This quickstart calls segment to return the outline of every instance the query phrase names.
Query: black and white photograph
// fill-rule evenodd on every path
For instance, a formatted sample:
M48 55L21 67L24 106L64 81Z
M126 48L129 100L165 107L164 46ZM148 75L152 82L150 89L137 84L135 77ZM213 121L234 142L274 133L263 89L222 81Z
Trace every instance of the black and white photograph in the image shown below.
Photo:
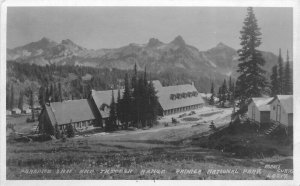
M294 6L288 6L104 6L66 6L6 6L4 55L1 72L5 72L2 92L3 126L1 153L5 156L5 180L200 180L231 180L294 180L295 157L294 128L295 119L293 115L294 108L293 95L296 84L294 37Z

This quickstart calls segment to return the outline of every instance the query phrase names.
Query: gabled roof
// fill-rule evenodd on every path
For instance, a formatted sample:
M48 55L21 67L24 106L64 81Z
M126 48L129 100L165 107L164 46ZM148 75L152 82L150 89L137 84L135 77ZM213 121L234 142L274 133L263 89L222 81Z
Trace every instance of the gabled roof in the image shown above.
M57 123L59 125L64 124L68 124L72 119L72 122L77 122L89 120L94 120L95 118L89 102L87 99L82 99L78 100L71 100L60 102L53 102L49 104L51 105L46 105L46 110L52 124L53 125Z
M286 113L290 114L288 113L293 113L293 95L278 95L272 99L269 103L270 105L274 100L278 99L282 106L286 112Z
M111 103L112 97L112 91L113 91L115 102L117 102L118 93L118 89L114 89L116 90L110 90L98 91L92 90L92 91L91 95L100 113L102 118L106 118L109 117L109 113L106 112L100 109L100 107L104 104L108 105L108 107ZM122 99L124 89L120 89L120 95Z
M184 107L198 104L202 104L205 102L204 101L201 96L193 85L189 84L172 86L167 86L165 87L161 86L157 83L155 83L154 86L157 91L158 100L163 110L168 110L170 109ZM170 99L170 95L172 94L183 93L187 93L190 92L197 92L197 95L195 96L188 97L174 100Z
M274 98L266 97L254 97L256 98L252 98L253 103L255 104L259 111L270 111L271 109L270 110L270 105L268 103Z

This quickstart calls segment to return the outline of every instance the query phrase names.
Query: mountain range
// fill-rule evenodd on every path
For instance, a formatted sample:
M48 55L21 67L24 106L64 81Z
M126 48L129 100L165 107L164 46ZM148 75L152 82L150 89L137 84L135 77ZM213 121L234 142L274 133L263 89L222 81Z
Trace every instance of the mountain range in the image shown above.
M146 44L138 44L132 43L119 48L109 49L87 49L76 44L72 41L68 39L63 40L59 43L45 37L38 41L34 42L12 49L7 49L7 61L16 61L22 63L34 64L43 66L48 64L65 65L71 65L88 66L98 68L132 69L134 64L137 64L138 68L142 69L146 66L147 70L151 72L162 73L166 71L179 72L184 72L208 78L225 78L229 76L237 77L238 54L236 50L223 43L219 43L214 47L206 51L200 51L195 47L187 44L181 36L178 36L168 43L162 42L155 38L151 38ZM277 64L277 56L270 52L261 51L266 63L264 69L269 73L273 65Z

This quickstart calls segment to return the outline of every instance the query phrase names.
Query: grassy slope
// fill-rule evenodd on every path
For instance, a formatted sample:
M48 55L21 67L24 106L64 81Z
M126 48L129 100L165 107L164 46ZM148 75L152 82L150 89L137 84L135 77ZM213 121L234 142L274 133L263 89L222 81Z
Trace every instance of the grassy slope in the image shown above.
M178 126L160 127L148 130L141 130L128 132L124 131L103 135L96 135L88 137L81 137L70 139L64 143L58 140L49 141L47 142L17 143L7 144L7 179L266 179L268 173L276 173L276 170L267 170L263 169L264 165L278 163L284 165L283 168L291 168L292 157L288 156L277 156L265 158L257 158L255 159L234 157L231 152L223 152L213 149L202 148L199 144L195 144L201 134L209 133L208 128L209 123L204 123L201 125L183 124ZM42 168L55 170L64 168L73 170L72 174L57 174L53 172L50 174L26 174L21 172L21 170L30 169L44 169ZM98 171L107 168L122 169L133 169L133 174L103 174ZM207 174L208 169L237 169L241 173L235 174ZM202 169L202 174L177 174L175 169ZM166 170L166 174L149 174L143 175L139 173L143 169L155 169ZM262 174L242 174L243 169L256 169L261 167L263 170ZM97 171L91 174L79 174L80 169L88 169ZM292 175L287 175L287 179L292 179ZM217 122L216 125L219 126L222 124Z

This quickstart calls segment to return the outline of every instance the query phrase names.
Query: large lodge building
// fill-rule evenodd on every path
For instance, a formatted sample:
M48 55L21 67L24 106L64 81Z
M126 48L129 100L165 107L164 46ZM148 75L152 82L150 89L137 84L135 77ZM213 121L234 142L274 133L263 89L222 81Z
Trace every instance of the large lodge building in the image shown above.
M81 131L86 129L97 121L102 126L106 123L109 116L109 108L112 98L112 92L114 93L114 97L117 98L118 90L112 90L98 91L92 90L90 97L88 99L72 100L58 102L54 102L46 104L45 108L42 112L39 119L39 126L43 130L51 125L53 126L58 125L59 130L64 130L68 124L72 124L76 131ZM163 87L157 79L153 84L157 92L159 107L159 115L164 116L200 108L204 105L204 101L193 84L189 84ZM120 91L122 98L123 90L122 88Z

